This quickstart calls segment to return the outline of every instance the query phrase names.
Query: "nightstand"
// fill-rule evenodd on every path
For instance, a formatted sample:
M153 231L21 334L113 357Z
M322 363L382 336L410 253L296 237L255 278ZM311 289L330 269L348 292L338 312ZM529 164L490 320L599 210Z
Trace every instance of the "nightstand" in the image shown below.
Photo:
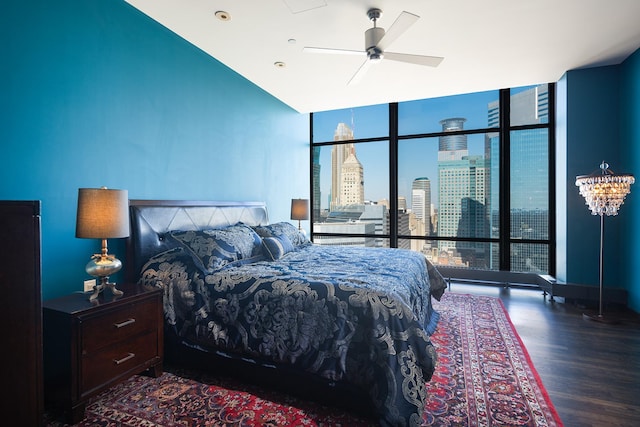
M55 410L62 410L69 423L74 424L82 420L87 402L93 396L135 374L147 371L153 376L160 376L162 372L163 350L163 313L162 294L160 289L149 290L136 285L120 285L125 295L115 298L108 290L102 293L97 301L90 302L88 293L78 293L43 302L43 327L45 404Z

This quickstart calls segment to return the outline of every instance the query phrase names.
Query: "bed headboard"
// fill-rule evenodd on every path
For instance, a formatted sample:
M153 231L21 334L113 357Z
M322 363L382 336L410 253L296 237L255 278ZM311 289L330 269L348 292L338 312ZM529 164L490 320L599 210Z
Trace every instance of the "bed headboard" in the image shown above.
M130 236L127 240L127 258L125 275L128 282L134 282L138 280L138 276L143 265L150 257L163 251L169 249L164 237L167 232L175 230L197 230L217 228L242 222L251 226L268 224L268 215L265 203L261 202L229 202L207 201L169 200L130 200L130 221L131 225Z

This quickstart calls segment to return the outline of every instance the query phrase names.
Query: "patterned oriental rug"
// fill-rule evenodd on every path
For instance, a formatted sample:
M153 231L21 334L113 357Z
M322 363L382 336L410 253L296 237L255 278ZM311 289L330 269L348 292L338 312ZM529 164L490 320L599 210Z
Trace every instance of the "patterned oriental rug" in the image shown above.
M429 399L422 426L563 426L561 421L546 392L525 348L499 299L491 297L446 293L441 302L434 304L441 315L439 326L432 339L439 356L436 372L428 385ZM205 373L168 368L168 372L157 378L135 376L95 398L87 407L86 418L77 426L133 426L140 427L163 426L319 426L374 426L374 422L351 413L261 388ZM45 426L64 426L46 414Z

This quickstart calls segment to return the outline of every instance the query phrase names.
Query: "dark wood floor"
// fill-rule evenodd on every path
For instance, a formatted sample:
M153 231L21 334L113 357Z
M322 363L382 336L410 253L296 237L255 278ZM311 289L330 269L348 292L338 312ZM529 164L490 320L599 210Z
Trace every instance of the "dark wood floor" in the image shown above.
M613 325L599 323L583 319L584 308L565 302L562 297L551 301L538 290L452 283L450 292L480 294L500 297L508 311L511 319L525 345L551 399L565 426L632 427L640 426L640 316L630 312L604 312L608 316L616 316L621 323Z

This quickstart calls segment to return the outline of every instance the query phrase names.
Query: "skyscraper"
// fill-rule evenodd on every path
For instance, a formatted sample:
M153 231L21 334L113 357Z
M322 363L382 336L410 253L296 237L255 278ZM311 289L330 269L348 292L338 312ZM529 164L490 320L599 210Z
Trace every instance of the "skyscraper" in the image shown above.
M354 149L345 160L342 165L340 193L339 200L342 205L364 204L364 179L363 166L357 158Z
M431 225L431 181L426 177L415 178L412 184L411 205L412 211L418 220L422 221L424 225L425 234L430 235L432 230Z
M510 132L510 189L503 189L510 192L510 237L516 239L547 239L549 218L548 183L549 141L547 129L530 129ZM512 126L547 123L549 111L548 85L541 85L513 94L510 99L510 121ZM500 229L499 218L499 139L497 133L487 134L485 145L485 154L490 172L488 183L490 220L493 232L492 237L497 238ZM511 254L511 271L531 271L548 272L548 246L540 244L512 245ZM488 126L497 126L499 118L499 104L497 100L488 105ZM492 269L498 269L498 257L494 255L491 264Z
M320 186L320 172L321 174L320 155L321 151L320 147L313 147L313 153L312 172L313 176L312 183L312 198L313 202L312 211L312 220L316 222L320 220L321 216L321 204L322 196Z
M485 203L486 194L485 187L485 177L487 170L483 156L469 156L467 146L467 135L454 134L441 136L439 141L438 162L438 190L439 210L437 230L440 237L488 237L488 223L486 218ZM471 267L481 266L487 249L485 244L469 242L458 242L440 241L438 245L439 250L461 255ZM444 132L451 132L463 130L464 118L451 118L440 121Z
M346 203L340 200L341 194L342 178L343 164L352 152L355 156L355 147L353 143L344 143L346 144L333 145L331 152L331 182L330 209L331 210ZM334 133L334 141L354 140L353 131L344 123L339 123Z
M407 202L406 197L402 196L398 196L397 203L398 211L405 212L407 211ZM389 205L387 200L387 208L389 208Z
M455 160L459 160L464 156L468 155L467 140L467 135L460 135L454 134L439 137L438 161ZM463 130L464 126L465 118L450 118L439 121L444 132L451 132Z

